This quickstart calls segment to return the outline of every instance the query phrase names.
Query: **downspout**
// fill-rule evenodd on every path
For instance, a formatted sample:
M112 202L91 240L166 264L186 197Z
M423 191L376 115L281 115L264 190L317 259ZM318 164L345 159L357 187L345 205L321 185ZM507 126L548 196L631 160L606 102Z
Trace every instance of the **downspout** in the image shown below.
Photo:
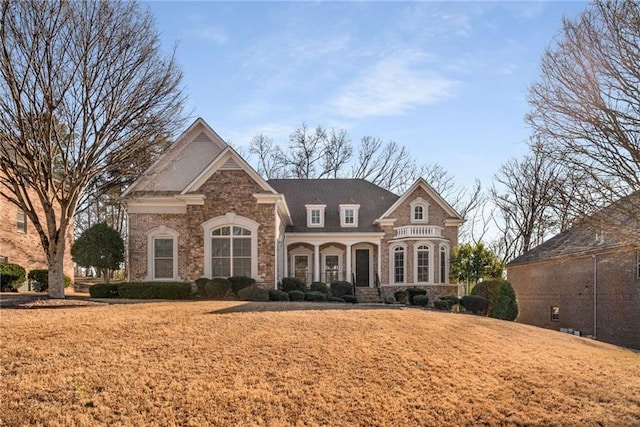
M597 259L596 255L592 255L593 261L593 324L594 322L593 331L593 339L597 339Z

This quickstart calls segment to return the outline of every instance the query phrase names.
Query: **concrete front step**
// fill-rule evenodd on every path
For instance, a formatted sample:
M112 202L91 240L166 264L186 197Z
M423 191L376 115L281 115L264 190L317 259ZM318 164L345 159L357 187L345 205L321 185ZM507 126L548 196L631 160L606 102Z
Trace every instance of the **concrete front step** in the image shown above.
M359 302L367 303L378 302L382 302L382 298L378 295L378 289L374 288L360 287L356 287L356 296Z

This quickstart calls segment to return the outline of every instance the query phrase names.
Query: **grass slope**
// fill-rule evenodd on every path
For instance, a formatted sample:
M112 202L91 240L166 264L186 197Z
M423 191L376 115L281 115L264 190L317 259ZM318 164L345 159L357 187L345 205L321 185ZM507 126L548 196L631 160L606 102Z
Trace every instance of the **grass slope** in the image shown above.
M181 425L190 426L213 425L395 425L640 425L640 355L620 348L551 331L491 319L409 309L373 309L303 304L212 302L143 303L139 304L28 310L3 309L0 313L0 425Z

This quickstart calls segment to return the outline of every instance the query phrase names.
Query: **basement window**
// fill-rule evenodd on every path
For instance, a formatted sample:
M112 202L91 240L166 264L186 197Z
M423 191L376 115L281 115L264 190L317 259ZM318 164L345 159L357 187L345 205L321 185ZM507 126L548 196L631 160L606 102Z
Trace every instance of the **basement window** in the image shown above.
M551 321L559 322L560 311L558 306L551 306Z

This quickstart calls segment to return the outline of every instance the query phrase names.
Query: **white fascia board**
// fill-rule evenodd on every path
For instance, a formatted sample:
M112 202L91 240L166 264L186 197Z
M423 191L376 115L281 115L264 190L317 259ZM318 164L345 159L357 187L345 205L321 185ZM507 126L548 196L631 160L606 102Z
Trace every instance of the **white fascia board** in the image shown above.
M365 243L380 244L385 234L384 232L364 233L346 233L334 232L332 233L285 233L287 245L295 243L316 243L320 244L329 243L337 243L349 245L353 245L359 243Z
M383 219L389 215L401 205L418 187L422 187L425 192L431 196L448 214L458 220L464 220L455 210L452 206L437 193L434 188L429 185L423 178L418 178L414 184L380 217Z
M174 197L177 198L175 199L184 201L187 205L204 205L205 195L203 194L190 194L188 195L178 195Z
M446 219L444 225L447 226L459 226L463 224L464 224L465 220L453 219Z
M377 224L381 226L393 226L397 220L396 218L381 218L374 220L374 224Z
M130 199L125 201L126 207L128 213L148 213L161 214L165 213L176 214L186 214L187 208L187 204L185 201L179 200L174 197L159 197L155 198L146 198Z

